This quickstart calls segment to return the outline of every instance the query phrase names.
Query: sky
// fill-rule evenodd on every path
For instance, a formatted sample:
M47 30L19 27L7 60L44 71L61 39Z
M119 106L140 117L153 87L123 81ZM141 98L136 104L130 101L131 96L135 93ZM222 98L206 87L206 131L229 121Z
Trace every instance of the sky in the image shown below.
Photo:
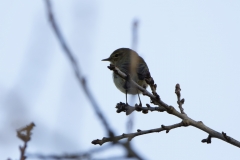
M181 84L182 96L185 100L183 107L188 116L197 121L201 121L211 128L219 132L223 131L235 139L240 140L239 116L240 110L239 92L240 88L240 29L240 1L235 0L223 1L212 0L192 1L175 0L171 1L155 0L148 1L106 0L52 0L53 11L58 24L68 44L79 63L82 75L86 78L87 84L116 135L128 132L127 125L130 119L134 120L131 132L136 132L137 129L146 130L161 127L162 124L169 125L180 123L180 119L164 112L153 112L146 114L137 112L128 117L123 113L116 113L115 104L121 101L125 102L125 95L117 90L112 80L112 73L106 68L110 63L100 61L108 57L113 51L119 48L132 46L132 24L135 19L139 20L137 51L145 60L158 87L157 91L164 102L178 109L176 96L174 92L176 83ZM90 141L108 136L96 115L90 103L76 79L70 64L55 35L48 21L45 3L41 0L33 1L29 0L17 1L12 0L6 1L0 0L0 134L0 159L18 159L20 154L18 146L23 144L16 136L16 130L32 122L36 123L31 140L28 145L27 153L56 154L85 152L91 149L96 149L109 145L97 146L92 145ZM213 138L211 144L201 143L201 140L207 137L207 133L190 126L171 130L168 134L164 132L148 134L134 138L131 143L136 151L145 159L216 159L221 160L230 159L239 159L240 153L238 148L220 140ZM115 146L93 155L93 158L105 158L125 155L125 151L120 147ZM141 95L143 104L150 103L149 99ZM138 98L134 98L131 103L135 104Z

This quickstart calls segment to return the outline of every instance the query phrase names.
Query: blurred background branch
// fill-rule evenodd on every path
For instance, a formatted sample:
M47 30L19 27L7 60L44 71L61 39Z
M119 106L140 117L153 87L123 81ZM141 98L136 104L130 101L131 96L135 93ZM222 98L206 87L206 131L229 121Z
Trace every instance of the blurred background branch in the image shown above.
M101 147L93 149L90 149L89 151L82 153L73 153L63 154L55 155L57 154L48 155L40 153L32 153L27 155L31 160L31 158L46 159L64 159L62 160L67 159L81 159L79 160L84 159L84 160L88 159L86 160L90 159L89 160L93 158L92 156L97 153L102 152L111 148L112 144L107 144L109 145L105 145Z
M90 90L87 86L87 84L85 78L81 75L80 71L79 66L76 59L74 58L73 54L67 44L56 22L52 9L52 5L50 0L45 0L49 21L63 49L65 54L66 54L70 61L74 70L76 77L80 85L83 89L86 95L91 103L96 114L101 121L107 132L109 136L110 137L114 137L114 133L112 129L110 129L109 125L103 114L100 109ZM132 149L134 148L130 147L130 144L126 145L123 143L119 143L126 149L128 154L126 155L129 157L134 157L138 159L143 159Z
M60 44L64 51L64 52L69 59L74 70L74 72L78 81L80 85L83 89L85 93L85 94L91 103L94 110L96 114L103 124L109 136L113 136L113 132L110 128L108 123L100 109L100 108L97 103L92 94L87 86L85 78L81 75L80 69L77 61L74 57L74 56L67 44L61 32L59 27L58 27L57 23L53 14L51 1L49 0L45 0L49 21L52 27L55 34L56 34L58 41L59 39Z

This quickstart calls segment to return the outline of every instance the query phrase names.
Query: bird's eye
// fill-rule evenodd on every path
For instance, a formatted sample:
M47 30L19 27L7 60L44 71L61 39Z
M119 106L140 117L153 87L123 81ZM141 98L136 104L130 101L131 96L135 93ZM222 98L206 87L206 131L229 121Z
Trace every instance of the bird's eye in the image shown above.
M115 57L118 57L118 54L116 54Z

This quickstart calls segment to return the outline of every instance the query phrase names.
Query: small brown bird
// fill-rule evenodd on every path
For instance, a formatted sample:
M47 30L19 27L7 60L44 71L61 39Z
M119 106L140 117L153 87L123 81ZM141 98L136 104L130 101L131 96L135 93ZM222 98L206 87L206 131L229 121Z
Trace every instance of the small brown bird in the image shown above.
M136 83L144 88L148 86L145 80L146 77L149 72L148 66L147 65L143 58L139 56L136 52L128 48L121 48L116 50L111 54L109 58L104 59L101 61L110 61L110 63L114 65L120 69L123 72L132 78L132 80L136 82ZM126 105L127 103L127 94L131 94L135 95L138 94L140 105L142 105L139 95L140 91L129 82L119 76L113 72L113 80L116 87L122 92L126 94Z

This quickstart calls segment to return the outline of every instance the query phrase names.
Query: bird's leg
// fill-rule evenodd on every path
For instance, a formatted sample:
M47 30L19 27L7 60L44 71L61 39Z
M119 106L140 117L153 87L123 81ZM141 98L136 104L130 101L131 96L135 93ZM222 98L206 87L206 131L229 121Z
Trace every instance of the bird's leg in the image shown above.
M125 82L123 86L124 90L125 88L126 98L126 105L128 105L127 100L127 91L129 87L130 89L129 83L128 85L129 81L128 83L129 79L129 75L128 73L126 79L125 77Z
M125 90L126 92L126 105L128 105L127 100L127 89Z
M140 98L138 90L137 92L138 92L139 104L141 107L142 105Z

